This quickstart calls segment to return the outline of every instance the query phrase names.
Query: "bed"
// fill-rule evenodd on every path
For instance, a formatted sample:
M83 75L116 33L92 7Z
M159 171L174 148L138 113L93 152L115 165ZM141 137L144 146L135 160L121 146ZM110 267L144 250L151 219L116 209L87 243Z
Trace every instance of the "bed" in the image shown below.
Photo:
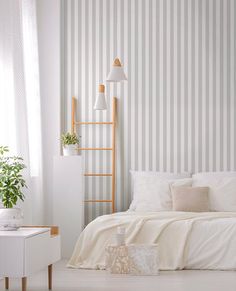
M206 174L194 176L191 185L207 185L210 187L209 198L209 212L204 212L174 211L169 209L171 206L171 197L167 186L165 195L163 196L166 184L157 184L151 188L144 183L145 180L150 186L150 179L144 178L142 186L136 185L141 192L135 191L135 185L133 190L135 195L129 211L101 216L90 223L84 230L79 238L67 267L74 268L99 269L105 269L105 247L110 244L114 244L114 237L118 226L126 227L126 243L144 244L147 243L157 243L159 250L160 270L202 269L219 270L236 270L236 264L236 182L235 173L231 175L218 175L212 174L206 178ZM155 195L162 193L161 202L154 199ZM156 206L155 211L150 211L151 204ZM183 182L189 184L189 178L185 178ZM157 192L157 186L161 189L160 193ZM138 176L138 184L142 179ZM159 179L154 178L153 183ZM141 193L144 197L136 195ZM182 183L179 179L177 183Z
M236 212L230 212L189 213L181 212L156 212L140 213L128 211L99 217L89 224L82 233L77 243L71 259L68 264L68 267L76 268L105 269L105 246L113 243L116 230L118 226L124 226L127 231L127 243L158 243L159 248L160 270L195 269L209 269L232 270L236 269Z

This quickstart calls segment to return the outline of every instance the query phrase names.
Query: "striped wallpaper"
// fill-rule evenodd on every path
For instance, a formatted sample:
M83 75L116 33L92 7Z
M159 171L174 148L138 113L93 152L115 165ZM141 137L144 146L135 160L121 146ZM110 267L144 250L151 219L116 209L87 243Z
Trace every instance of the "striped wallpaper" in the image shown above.
M79 105L78 114L83 121L109 121L111 117L111 109L104 112L97 112L93 110L98 84L105 81L114 57L120 57L128 77L128 81L120 84L106 84L108 108L111 108L112 96L118 96L117 169L117 210L126 210L130 202L130 182L129 169L142 170L176 171L191 171L236 170L236 124L235 75L236 31L235 26L236 0L68 0L62 1L62 106L63 125L65 130L70 128L70 107L72 94L77 97ZM110 126L90 127L79 129L82 139L82 146L110 146L111 136ZM109 198L111 193L111 177L96 178L86 177L86 198ZM110 153L90 152L85 154L85 170L110 172L111 168ZM97 204L86 208L86 218L88 222L98 215L109 212L109 205Z

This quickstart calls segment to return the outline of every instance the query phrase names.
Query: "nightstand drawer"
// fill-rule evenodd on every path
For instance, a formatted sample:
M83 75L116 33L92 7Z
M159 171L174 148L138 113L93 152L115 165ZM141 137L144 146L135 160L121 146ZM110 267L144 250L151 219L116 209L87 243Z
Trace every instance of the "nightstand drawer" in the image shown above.
M0 235L0 274L2 277L13 276L19 277L23 277L24 263L24 239L22 238L14 237L10 238L2 237Z
M45 232L25 239L25 257L24 272L24 276L28 276L33 273L38 271L44 268L48 265L51 264L51 249L50 244L51 246L50 237L50 231Z

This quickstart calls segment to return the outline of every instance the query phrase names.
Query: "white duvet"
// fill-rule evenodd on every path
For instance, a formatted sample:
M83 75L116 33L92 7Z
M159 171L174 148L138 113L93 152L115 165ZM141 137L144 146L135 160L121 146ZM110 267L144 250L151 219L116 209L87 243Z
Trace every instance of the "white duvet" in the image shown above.
M158 243L159 248L160 270L195 269L210 269L231 270L236 269L236 212L214 212L200 213L178 212L171 211L169 212L150 212L146 213L128 212L118 213L110 215L105 215L97 218L86 227L79 238L74 250L72 257L68 263L68 267L76 268L105 269L105 247L110 244L114 243L114 236L118 226L122 226L126 228L126 243Z

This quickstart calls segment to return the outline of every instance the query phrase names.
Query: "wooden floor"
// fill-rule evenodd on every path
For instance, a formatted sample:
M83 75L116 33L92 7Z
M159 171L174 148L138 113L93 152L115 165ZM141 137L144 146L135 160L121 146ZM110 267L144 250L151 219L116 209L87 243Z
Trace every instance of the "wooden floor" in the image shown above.
M111 275L104 271L78 270L67 269L65 266L66 262L62 261L54 266L54 283L53 290L56 291L131 291L181 291L236 291L236 272L227 271L187 271L161 272L159 276L151 277L143 277L120 275ZM28 291L47 291L47 272L46 270L29 278L28 283ZM20 291L20 280L13 279L10 283L10 290L15 291ZM4 290L3 279L1 282L0 290Z

